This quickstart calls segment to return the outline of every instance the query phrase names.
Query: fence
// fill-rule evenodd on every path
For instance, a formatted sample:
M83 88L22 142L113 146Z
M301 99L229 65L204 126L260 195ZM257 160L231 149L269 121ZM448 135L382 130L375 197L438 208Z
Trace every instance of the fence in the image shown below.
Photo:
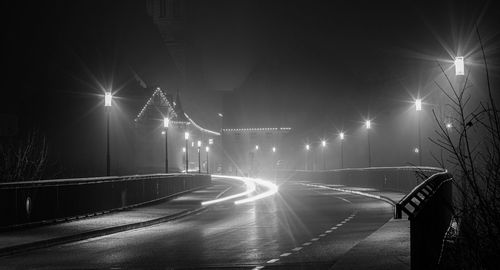
M118 177L107 177L49 180L22 182L0 183L0 190L0 228L4 228L21 225L49 222L70 217L92 214L134 206L163 199L184 192L212 184L210 175L186 174L153 174L151 175L141 175Z

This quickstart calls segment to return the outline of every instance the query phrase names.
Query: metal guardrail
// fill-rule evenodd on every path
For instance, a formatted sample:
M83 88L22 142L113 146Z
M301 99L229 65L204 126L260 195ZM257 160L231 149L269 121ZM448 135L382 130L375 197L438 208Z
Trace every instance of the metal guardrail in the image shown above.
M441 246L452 217L452 186L453 177L447 172L441 172L433 175L417 186L396 204L396 214L395 218L401 219L403 212L408 215L410 222L410 247L411 269L434 269L437 267L440 255L442 251Z
M104 177L48 180L0 183L0 213L2 217L0 221L0 230L55 222L104 213L115 210L119 210L157 201L208 185L212 182L209 175L195 174L150 174L148 175L136 175L117 177Z

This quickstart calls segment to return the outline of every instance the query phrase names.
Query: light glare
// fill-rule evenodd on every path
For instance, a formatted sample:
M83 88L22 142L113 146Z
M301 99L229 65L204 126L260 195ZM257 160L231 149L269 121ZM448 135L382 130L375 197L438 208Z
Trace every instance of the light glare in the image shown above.
M365 124L366 128L366 129L370 129L371 127L371 120L366 120Z
M168 128L169 127L169 123L170 121L168 117L165 117L164 120L164 128Z
M185 140L188 140L189 138L189 132L185 132Z
M340 140L344 140L344 136L345 136L344 132L340 132L339 137L340 135Z
M420 99L416 99L415 101L415 105L416 111L421 111L422 109L422 100Z
M322 147L325 147L326 146L326 142L327 141L323 140L322 140L321 144L322 142Z
M464 57L456 57L454 62L455 64L456 75L464 75Z
M105 95L105 107L110 107L112 103L112 93L110 92L106 92Z

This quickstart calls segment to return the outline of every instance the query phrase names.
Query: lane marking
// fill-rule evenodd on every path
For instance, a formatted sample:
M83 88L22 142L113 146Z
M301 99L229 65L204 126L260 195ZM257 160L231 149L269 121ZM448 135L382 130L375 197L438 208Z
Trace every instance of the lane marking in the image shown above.
M290 255L293 253L284 253L279 256L281 257L285 257Z
M311 241L318 241L320 239L318 238L312 238Z
M353 203L347 199L346 199L342 197L335 196L335 197L344 201L348 203Z
M321 234L318 236L322 237L326 236L326 234Z
M266 266L257 266L252 269L254 270L259 270L264 268Z
M325 233L331 233L333 231L331 230L326 230Z
M332 230L336 230L338 227L335 226L330 229Z
M343 225L342 223L339 223L335 226L339 227Z
M268 261L265 263L271 264L276 262L280 260L278 259L272 259Z
M297 247L293 249L292 250L292 251L296 252L301 250L303 247Z
M307 246L313 244L311 242L307 242L303 244L303 246Z

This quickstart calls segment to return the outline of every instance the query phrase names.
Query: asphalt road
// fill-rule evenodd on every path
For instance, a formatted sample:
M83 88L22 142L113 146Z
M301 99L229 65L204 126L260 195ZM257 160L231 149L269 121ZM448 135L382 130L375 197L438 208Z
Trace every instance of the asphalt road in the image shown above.
M280 186L279 194L250 204L234 206L224 205L211 207L206 211L175 221L135 230L34 251L7 257L0 258L0 269L23 269L27 268L40 269L96 268L103 269L139 269L230 268L255 269L268 268L291 269L329 269L339 258L360 241L376 230L392 217L392 208L389 204L375 199L324 189L306 186L296 183L288 183Z

